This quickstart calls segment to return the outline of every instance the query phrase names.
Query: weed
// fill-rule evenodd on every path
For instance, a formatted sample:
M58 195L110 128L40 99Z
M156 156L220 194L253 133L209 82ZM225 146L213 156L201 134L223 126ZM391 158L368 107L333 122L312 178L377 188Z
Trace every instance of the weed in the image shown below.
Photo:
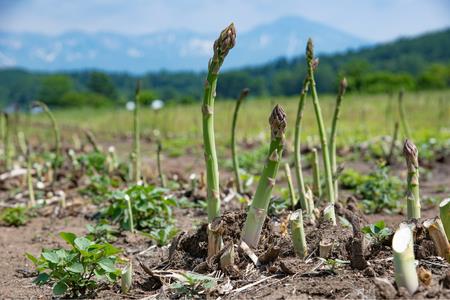
M388 227L386 227L385 222L382 220L375 223L376 224L371 224L362 228L361 231L366 234L366 235L369 239L374 240L377 244L381 243L388 237L393 234L392 230Z
M22 207L18 206L19 207L15 207L5 208L0 215L0 220L9 226L16 226L16 227L24 225L29 221L29 217L28 210L26 207Z
M122 251L107 243L96 243L85 237L77 237L74 233L63 232L59 235L72 247L68 250L64 249L43 249L40 257L35 257L28 253L26 255L35 265L39 275L34 281L38 285L53 283L53 294L56 296L62 296L67 295L71 297L79 297L92 295L98 287L101 281L116 282L121 272L116 265L120 260L116 255Z

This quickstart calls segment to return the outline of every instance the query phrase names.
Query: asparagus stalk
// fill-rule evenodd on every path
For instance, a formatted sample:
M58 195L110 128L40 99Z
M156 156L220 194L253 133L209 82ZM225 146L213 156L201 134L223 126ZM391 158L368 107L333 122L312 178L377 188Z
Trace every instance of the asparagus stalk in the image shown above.
M423 224L425 228L426 228L434 243L435 244L438 255L443 258L450 262L450 245L448 240L446 234L443 224L438 216L431 219L426 220Z
M404 133L407 139L411 139L411 135L409 126L407 121L404 107L403 102L403 98L404 92L402 91L399 92L398 101L399 109L400 121L401 121Z
M214 53L208 64L208 72L205 87L202 109L203 121L202 119L206 170L207 180L207 193L208 219L210 223L216 217L220 215L220 202L219 179L218 163L215 144L214 127L214 104L218 74L220 69L229 50L233 48L235 44L236 34L234 24L231 24L223 30L218 38L214 43L213 49Z
M418 151L416 147L412 141L406 139L405 141L403 150L406 161L408 171L407 180L407 215L408 219L419 219L421 215L421 209L419 189L419 172L418 155Z
M324 208L323 214L325 219L330 221L334 224L332 225L336 225L335 209L334 204L330 204Z
M313 174L313 188L312 190L314 195L318 198L320 198L322 194L321 186L320 181L320 177L319 160L317 150L318 149L314 148L312 150L311 162Z
M272 190L275 184L276 177L282 156L286 124L286 115L283 109L278 105L276 105L271 114L269 121L271 128L271 140L268 158L265 165L252 202L250 206L244 226L241 238L245 243L251 247L256 248L258 244L262 228L266 217Z
M318 60L314 59L313 47L313 43L311 39L309 39L307 44L306 55L308 67L308 75L310 82L314 108L319 130L319 132L322 149L323 160L325 172L325 178L328 201L331 203L335 203L335 202L332 173L330 162L329 153L327 142L326 133L321 111L318 95L316 89L316 85L314 77L314 71L318 64Z
M297 184L299 195L300 205L303 210L308 210L308 203L305 197L305 188L302 170L301 157L301 127L303 115L305 100L309 87L309 79L305 78L300 96L296 118L295 128L294 143L294 150L295 172L297 180Z
M141 164L140 141L140 133L139 118L140 96L140 81L138 80L136 85L135 96L135 107L133 113L133 118L134 122L133 127L133 149L134 157L133 164L134 162L133 169L134 173L133 180L137 183L141 178Z
M161 159L162 145L160 141L158 141L157 152L157 165L160 181L161 186L164 188L166 187L166 179L164 174L163 173L161 165Z
M307 249L306 238L304 228L302 210L300 209L291 214L290 218L290 222L292 238L295 252L300 258L304 259L307 255Z
M447 198L442 201L439 206L440 210L440 217L443 223L443 226L448 240L450 241L450 198Z
M132 258L130 258L130 259L125 267L122 269L121 274L121 289L122 293L126 293L131 289L132 285L133 270L132 265Z
M394 152L397 139L398 135L399 126L399 122L397 121L396 120L394 127L394 131L393 135L389 152L387 159L386 158L387 163L391 164L392 162Z
M239 173L239 164L237 155L236 150L236 128L237 118L240 106L242 102L247 96L249 92L249 88L246 88L242 90L240 95L236 102L235 108L232 121L231 144L232 157L235 176L235 180L237 191L240 194L244 193L243 192L243 188Z
M41 107L49 118L52 124L53 131L54 135L55 149L56 156L58 159L61 154L61 141L59 128L55 119L52 113L46 104L40 101L34 101L32 105L36 107L36 106Z
M412 294L417 290L418 286L418 279L416 271L414 254L413 247L413 235L411 229L408 227L403 227L398 229L394 235L392 243L392 247L394 256L395 278L398 287L404 287Z
M131 233L133 233L135 232L134 225L133 210L132 212L131 199L130 197L127 193L125 196L125 200L127 204L128 215L129 219L129 224Z
M329 144L330 142L330 161L333 174L334 186L334 196L337 201L338 198L338 178L337 173L336 150L336 139L337 123L339 119L341 103L347 87L347 81L344 76L340 83L338 95L336 100L336 104L333 117Z
M297 203L297 200L295 191L292 181L290 168L288 163L285 163L284 168L285 166L285 171L288 184L289 191L291 200L291 208L294 209Z
M87 139L89 143L93 148L95 152L101 152L101 148L98 144L96 139L93 133L90 131L86 129L85 128L84 132Z
M26 154L27 160L27 181L29 196L29 201L28 206L33 208L36 204L32 177L32 152L31 147L32 146L28 145L27 150L27 156Z
M4 113L5 125L4 145L4 146L5 166L7 170L10 170L12 167L11 143L10 139L11 131L11 122L8 114Z

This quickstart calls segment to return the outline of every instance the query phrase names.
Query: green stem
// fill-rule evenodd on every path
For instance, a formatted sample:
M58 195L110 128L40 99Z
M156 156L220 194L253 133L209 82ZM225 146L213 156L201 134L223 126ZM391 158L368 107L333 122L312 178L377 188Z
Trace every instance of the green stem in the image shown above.
M46 104L40 101L35 101L32 106L37 106L41 107L49 118L52 124L53 129L55 146L56 160L58 160L58 159L61 154L61 141L59 128L53 114L52 113Z
M388 156L386 160L390 165L392 162L393 157L395 149L397 138L398 137L399 123L400 122L396 121L394 127L394 131L393 135L389 152Z
M439 206L440 210L440 218L442 221L447 238L450 242L450 198L447 198L442 201Z
M215 143L214 126L214 103L216 92L216 88L219 70L224 60L230 49L234 47L236 35L235 29L233 24L224 29L214 44L214 55L209 61L207 78L205 83L205 87L202 108L202 121L206 171L207 183L207 195L208 217L209 222L220 215L220 201L219 176L217 156Z
M235 176L236 187L239 194L243 194L243 188L239 173L239 165L236 148L236 127L238 114L240 106L242 102L248 94L249 93L249 89L243 89L236 103L232 121L231 144L232 157Z
M293 186L290 168L288 163L285 163L284 168L285 166L285 171L288 184L289 191L291 200L291 208L294 209L297 203L297 200L295 190Z
M134 173L133 180L137 183L141 178L141 163L140 140L140 133L139 118L140 96L140 81L138 81L136 85L135 96L135 105L133 113L134 126L133 127L133 151L135 155L134 160L134 164L133 168Z
M404 132L405 135L407 139L411 139L411 134L409 126L407 121L403 102L403 98L404 92L400 90L398 100L399 109L400 121L401 121Z
M36 204L34 190L33 186L32 169L32 152L31 147L32 146L28 145L27 150L27 181L29 196L29 202L28 206L33 208Z
M301 208L304 210L308 210L308 203L305 198L305 188L302 170L301 157L301 126L303 115L305 100L309 87L309 82L308 78L305 78L299 100L297 113L295 126L294 145L294 152L295 172L297 180L297 183Z
M330 163L329 152L326 135L325 128L323 121L321 110L317 93L316 89L316 85L314 77L314 69L317 65L316 59L314 61L313 46L312 41L313 40L309 39L307 49L308 75L310 82L312 92L313 104L318 125L320 138L322 149L323 160L325 171L325 175L326 187L328 199L330 203L335 203L333 183L332 172Z
M11 122L8 114L4 113L5 125L4 145L4 149L5 153L4 152L5 160L5 164L6 170L10 170L12 167L12 161L10 137L11 133Z
M133 233L135 232L134 225L133 210L132 212L131 199L130 197L127 193L125 196L125 199L127 203L127 207L129 218L130 231Z
M333 174L334 188L334 196L337 201L338 198L338 176L337 172L336 145L336 141L337 123L339 119L341 103L346 90L347 84L346 78L343 78L340 83L340 86L337 98L333 117L329 144L330 142L330 161Z
M313 193L316 197L320 199L322 194L320 179L320 175L319 162L318 154L316 148L313 148L312 151L311 161L313 176Z
M162 145L160 141L158 141L157 154L157 165L160 181L161 186L164 188L166 187L166 179L163 173L161 165L161 159Z
M301 209L294 212L290 217L290 222L292 239L294 247L294 250L297 256L298 256L302 259L306 258L308 251L306 242L306 238L304 228L302 211Z
M244 227L243 228L241 239L248 245L251 247L256 248L258 244L261 232L267 213L273 187L274 187L277 173L282 156L285 130L286 126L286 115L282 108L278 105L276 105L272 112L270 119L271 129L271 140L268 157L261 176L252 202L249 209Z

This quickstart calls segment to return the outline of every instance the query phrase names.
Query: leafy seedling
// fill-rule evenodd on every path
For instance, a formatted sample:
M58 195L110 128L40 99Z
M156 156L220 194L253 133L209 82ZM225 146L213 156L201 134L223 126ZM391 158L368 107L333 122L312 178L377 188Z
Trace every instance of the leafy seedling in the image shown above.
M393 234L393 231L388 227L386 227L385 223L382 219L374 224L371 224L362 228L361 231L366 234L366 235L369 239L373 240L377 243L381 243L385 240L391 235Z
M29 212L27 208L18 206L19 207L14 207L6 208L0 215L0 220L8 226L16 226L16 227L24 225L29 221Z

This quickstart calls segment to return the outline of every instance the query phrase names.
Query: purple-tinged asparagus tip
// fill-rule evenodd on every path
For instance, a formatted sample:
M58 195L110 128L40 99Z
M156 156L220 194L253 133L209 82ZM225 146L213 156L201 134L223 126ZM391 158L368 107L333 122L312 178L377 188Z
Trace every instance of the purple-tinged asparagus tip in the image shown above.
M272 111L271 115L270 116L269 121L271 128L271 132L272 138L282 138L284 135L287 123L286 120L286 114L281 106L277 104Z
M341 96L345 94L347 87L348 85L347 80L344 76L340 82L340 86L339 93Z
M236 38L236 31L233 23L230 24L230 25L223 30L218 38L214 43L214 56L221 60L225 58L229 51L231 49L235 46Z
M311 63L313 62L314 56L314 47L313 42L311 38L309 38L307 42L306 53L306 57L308 62Z
M404 144L403 151L406 161L408 168L412 167L417 168L418 168L418 150L414 143L408 139L406 139Z

